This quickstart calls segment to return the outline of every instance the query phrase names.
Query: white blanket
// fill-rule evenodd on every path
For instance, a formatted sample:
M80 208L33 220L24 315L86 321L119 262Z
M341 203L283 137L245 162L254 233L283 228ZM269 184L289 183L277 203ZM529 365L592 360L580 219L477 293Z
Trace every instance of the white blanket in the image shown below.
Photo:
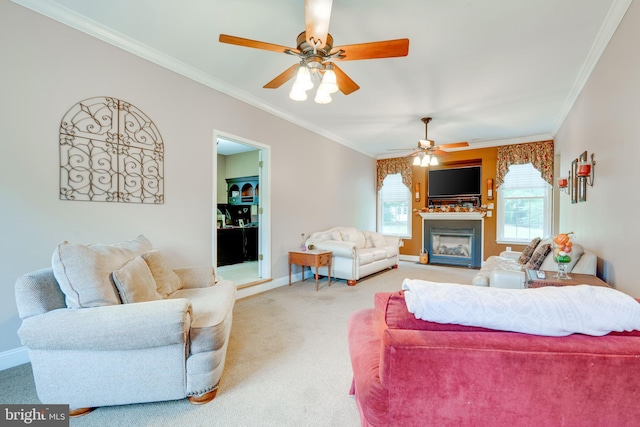
M623 331L640 330L640 304L633 298L612 288L585 285L558 287L546 287L531 289L517 289L489 288L449 283L439 283L420 280L405 279L402 284L408 309L416 318L441 323L483 327L499 330L550 336L563 336L575 333L597 336L604 335L612 331Z

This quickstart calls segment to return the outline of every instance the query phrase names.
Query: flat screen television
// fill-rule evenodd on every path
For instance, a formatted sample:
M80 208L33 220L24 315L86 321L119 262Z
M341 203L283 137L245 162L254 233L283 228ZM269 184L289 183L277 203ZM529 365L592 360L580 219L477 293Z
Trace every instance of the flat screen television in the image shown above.
M466 167L439 169L430 169L428 172L428 198L451 198L456 197L481 196L481 166L470 166Z

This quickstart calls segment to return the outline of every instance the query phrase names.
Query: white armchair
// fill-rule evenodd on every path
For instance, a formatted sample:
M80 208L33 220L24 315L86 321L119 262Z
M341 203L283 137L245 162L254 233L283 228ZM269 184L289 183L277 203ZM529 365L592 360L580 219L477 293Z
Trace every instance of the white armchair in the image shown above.
M71 416L81 415L96 407L187 398L194 404L206 403L215 397L224 366L236 292L235 283L228 281L216 281L211 267L169 270L144 236L118 245L82 245L64 242L54 252L53 267L32 272L18 278L15 286L18 311L23 323L17 333L29 351L38 397L44 403L69 404Z

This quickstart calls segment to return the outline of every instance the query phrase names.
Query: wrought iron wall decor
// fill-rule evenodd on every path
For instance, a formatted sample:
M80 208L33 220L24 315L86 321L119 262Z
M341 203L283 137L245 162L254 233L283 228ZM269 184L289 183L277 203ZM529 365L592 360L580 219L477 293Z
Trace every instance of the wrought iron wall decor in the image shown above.
M94 97L82 101L73 106L63 117L60 126L60 199L65 200L99 201L114 202L160 204L164 203L164 145L160 134L155 124L140 110L128 102L110 97Z

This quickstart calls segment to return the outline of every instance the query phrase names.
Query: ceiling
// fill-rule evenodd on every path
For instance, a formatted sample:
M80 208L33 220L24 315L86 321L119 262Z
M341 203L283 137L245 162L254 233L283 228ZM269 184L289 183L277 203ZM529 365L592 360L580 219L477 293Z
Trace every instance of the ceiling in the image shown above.
M183 0L92 0L14 0L14 1L145 58L371 156L380 158L400 155L388 149L413 148L426 132L421 117L432 116L428 136L439 144L468 141L471 148L544 140L553 138L632 0L411 0L393 1L373 0L334 0L329 28L336 46L409 37L409 53L407 57L342 62L338 64L361 88L348 96L336 92L331 103L320 106L311 99L299 103L288 98L291 81L276 90L261 87L299 60L295 56L219 43L218 36L222 33L296 48L296 37L304 28L304 0Z
M241 153L258 150L258 148L224 138L218 137L217 142L217 147L216 154L228 156L229 155L239 154Z

